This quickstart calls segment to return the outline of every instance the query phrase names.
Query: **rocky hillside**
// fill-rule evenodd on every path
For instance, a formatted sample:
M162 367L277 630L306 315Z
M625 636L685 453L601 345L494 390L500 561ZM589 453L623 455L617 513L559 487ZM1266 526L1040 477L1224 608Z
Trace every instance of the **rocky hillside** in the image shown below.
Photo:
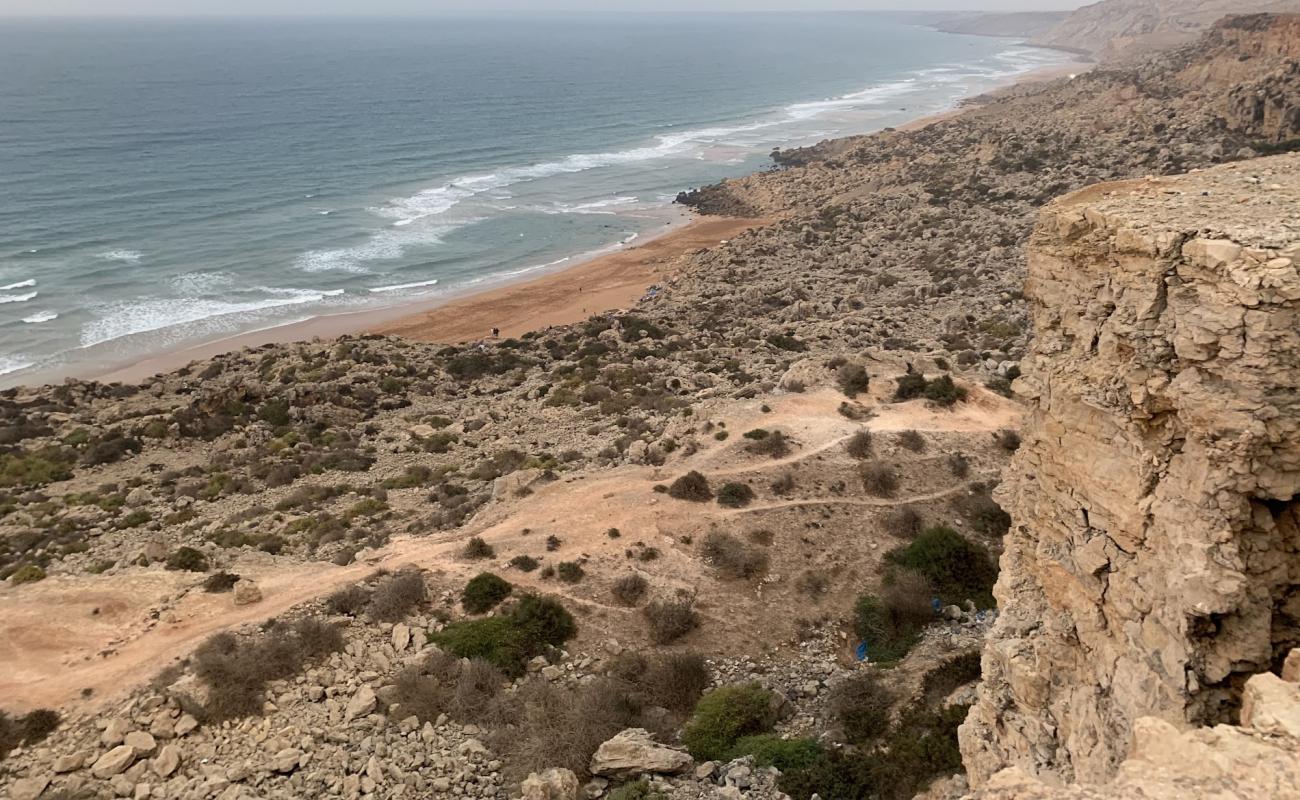
M1293 211L1300 198L1300 156L1284 156L1222 167L1186 176L1093 187L1048 206L1030 243L1026 292L1034 322L1033 352L1015 389L1032 402L1024 442L998 496L1013 518L997 592L1001 614L987 645L980 699L962 731L967 771L977 785L1007 765L1056 779L1095 783L1110 778L1130 749L1138 717L1150 716L1176 725L1233 723L1242 712L1243 686L1252 675L1279 669L1300 635L1300 374L1277 365L1300 363L1300 231Z
M930 23L931 27L944 32L971 35L1035 38L1043 36L1067 19L1071 13L1067 11L1039 12L978 13L948 15L941 19Z
M1157 50L1179 46L1194 40L1225 15L1252 13L1292 13L1300 11L1300 3L1295 0L1103 0L1077 10L1049 30L1034 38L1035 43L1088 53L1104 62L1132 59Z
M687 194L703 210L775 219L714 248L682 257L674 278L630 310L501 342L445 347L372 336L245 349L131 386L76 382L0 392L0 785L12 797L451 797L627 800L869 796L903 800L938 778L934 791L962 791L956 731L974 697L978 643L997 618L991 591L1009 519L992 499L1023 409L1010 390L1031 345L1024 250L1045 202L1094 183L1215 167L1289 147L1300 134L1292 19L1246 17L1222 24L1195 45L1128 66L999 94L953 120L776 154L780 169ZM1130 470L1194 481L1191 433L1216 457L1191 486L1221 517L1157 533L1192 537L1197 595L1218 606L1142 611L1201 683L1179 695L1167 673L1114 643L1149 629L1044 610L1043 621L1095 626L1097 646L1117 651L1115 685L1149 687L1162 716L1213 721L1231 717L1237 685L1272 659L1260 649L1274 631L1242 625L1247 612L1280 608L1273 535L1287 463L1264 445L1287 418L1258 357L1257 344L1285 345L1295 326L1270 327L1243 298L1287 289L1241 274L1234 306L1198 317L1184 297L1211 284L1197 271L1140 312L1182 325L1171 343L1205 363L1124 399L1132 374L1078 362L1104 388L1099 409L1147 403L1148 427L1108 443L1167 458L1165 462L1099 461L1122 493ZM1052 684L1008 697L991 665L970 762L978 780L1027 751L1045 777L1114 769L1118 744L1056 743L1036 725L1063 708ZM1095 544L1093 581L1131 557L1154 580L1175 580L1138 547L1146 509L1097 515L1125 550ZM1237 431L1217 386L1239 379L1280 412L1262 431ZM1286 180L1226 196L1156 195L1149 225L1187 204L1223 203L1225 226ZM1020 605L998 636L1025 635L1036 573L1005 576L1006 603ZM1108 694L1099 729L1121 735L1142 710ZM1147 358L1160 330L1142 328L1107 357ZM1202 238L1238 237L1253 258L1277 236L1236 226ZM1191 391L1207 418L1179 418L1173 399ZM1039 556L1018 531L1005 563ZM1020 515L1028 514L1028 472L1015 472ZM1253 584L1231 583L1234 558L1249 561ZM997 713L1030 727L1005 740ZM1151 608L1115 583L1114 602ZM1055 515L1056 493L1033 508ZM1157 284L1149 263L1133 276ZM1082 314L1105 312L1098 294Z

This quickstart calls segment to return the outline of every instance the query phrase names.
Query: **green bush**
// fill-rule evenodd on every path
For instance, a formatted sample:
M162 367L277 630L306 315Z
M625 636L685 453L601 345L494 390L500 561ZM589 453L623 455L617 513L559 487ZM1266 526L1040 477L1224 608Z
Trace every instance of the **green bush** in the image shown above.
M18 568L17 570L13 572L9 579L12 585L36 582L42 580L46 577L46 573L39 565L29 564Z
M723 506L733 508L740 508L748 505L756 497L753 489L745 483L735 482L728 482L719 489L717 496L717 502Z
M641 779L634 782L626 784L614 790L608 796L608 800L666 800L666 796L661 793L653 792L647 779Z
M166 560L165 565L168 570L181 570L195 572L206 572L209 567L207 559L201 552L192 547L183 546L169 554Z
M668 490L668 494L673 498L695 502L706 502L712 499L713 495L706 477L697 471L692 471L674 480Z
M771 693L757 684L749 684L723 687L713 690L702 697L682 734L682 741L691 755L699 761L713 760L724 761L728 759L738 741L745 737L770 731L775 722Z
M960 401L965 400L967 395L966 389L955 384L951 376L946 374L927 382L924 393L927 400L943 407L949 407Z
M961 603L969 598L981 608L989 608L995 604L991 591L997 577L997 567L985 547L970 541L951 528L937 526L925 530L906 546L894 549L885 555L888 563L919 572L930 580L941 601L947 604Z
M514 557L510 560L509 565L524 572L530 572L537 569L539 565L538 560L526 554L521 554Z
M24 452L20 450L12 453L0 453L0 488L33 488L71 478L73 473L68 464L76 457L72 452L56 447L49 447L33 452Z
M775 767L784 773L793 770L806 769L814 765L822 757L823 749L815 740L809 738L783 739L777 734L760 734L743 737L736 744L729 758L733 759L747 755L754 755L756 766L765 767Z
M461 599L462 605L467 612L474 614L484 613L497 605L512 593L513 587L509 582L492 573L484 572L471 579L464 588Z
M962 770L957 741L957 729L969 710L969 706L958 706L936 712L916 706L907 711L883 737L869 749L824 750L808 767L797 767L784 771L778 782L779 788L796 800L806 800L815 794L825 798L845 798L881 800L909 800L935 779Z
M927 382L923 375L916 373L907 373L898 378L894 397L894 401L907 401L922 396L926 390Z
M512 678L523 674L527 660L544 652L547 647L558 646L576 634L576 624L570 614L556 600L525 594L508 614L481 619L457 622L432 635L431 640L459 657L485 660Z

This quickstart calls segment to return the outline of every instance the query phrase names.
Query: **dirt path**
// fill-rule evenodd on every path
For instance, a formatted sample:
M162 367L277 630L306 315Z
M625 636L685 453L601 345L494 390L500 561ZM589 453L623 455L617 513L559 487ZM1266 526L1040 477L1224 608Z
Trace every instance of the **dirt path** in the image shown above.
M790 508L840 506L879 508L941 500L962 490L943 481L896 498L828 496L761 502L739 510L672 500L652 489L693 468L712 478L742 474L762 480L795 467L810 469L838 457L844 440L864 425L875 431L904 430L981 433L1015 425L1021 411L1014 403L981 391L956 411L931 410L920 402L878 406L878 416L864 424L848 420L837 412L843 396L831 389L734 402L709 415L736 432L762 427L790 432L798 444L793 454L776 460L747 454L739 433L724 443L707 439L705 448L667 468L632 466L573 475L536 487L531 496L490 503L463 529L428 536L398 538L363 563L340 567L325 563L301 563L250 552L228 568L258 582L264 600L251 606L234 606L231 594L204 594L194 574L135 568L118 575L53 577L34 585L0 588L0 693L10 710L77 706L89 710L145 682L216 632L264 621L383 570L414 564L432 570L437 584L455 588L484 568L502 570L513 555L539 553L547 535L557 535L564 543L556 558L583 561L591 578L575 587L544 580L537 572L510 571L510 580L523 587L561 594L600 613L596 630L618 629L633 613L604 601L608 580L631 569L653 576L658 587L693 590L712 579L696 553L682 544L721 524ZM762 584L709 593L716 601L702 613L725 621L753 617L764 590ZM498 551L492 563L462 561L457 556L464 540L474 535L483 537ZM757 634L727 623L713 637L718 647L740 646ZM637 547L660 553L654 562L629 560ZM612 527L621 531L617 540L607 534Z

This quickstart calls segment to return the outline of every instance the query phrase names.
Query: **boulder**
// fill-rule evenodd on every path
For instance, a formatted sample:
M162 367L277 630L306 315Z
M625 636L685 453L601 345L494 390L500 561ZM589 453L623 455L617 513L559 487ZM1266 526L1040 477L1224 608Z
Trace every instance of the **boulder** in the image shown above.
M124 744L131 747L134 751L137 757L145 757L153 755L157 747L156 739L149 733L142 731L133 731L124 736Z
M241 606L253 604L260 602L263 598L262 592L256 583L248 579L242 579L235 583L233 590L233 599L236 606Z
M9 788L9 797L13 800L36 800L48 786L51 780L48 775L37 775L14 781Z
M91 767L91 772L94 777L101 779L108 779L125 771L136 759L136 752L131 746L123 744L116 747L103 754Z
M271 763L271 769L276 772L281 773L290 773L297 769L302 759L303 755L302 751L294 748L286 748L277 752L273 757Z
M180 749L175 745L166 745L160 751L158 755L152 762L152 770L161 777L166 778L176 771L180 764L181 760Z
M359 717L363 717L373 712L377 706L377 697L375 692L370 686L365 685L358 690L349 701L345 709L344 717L345 721L350 721Z
M625 730L603 743L592 756L590 770L592 774L607 777L626 778L648 773L661 774L680 774L692 766L693 760L689 754L657 743L646 729L633 728Z
M520 785L520 800L577 800L580 786L576 776L570 769L553 768L540 773L531 773Z

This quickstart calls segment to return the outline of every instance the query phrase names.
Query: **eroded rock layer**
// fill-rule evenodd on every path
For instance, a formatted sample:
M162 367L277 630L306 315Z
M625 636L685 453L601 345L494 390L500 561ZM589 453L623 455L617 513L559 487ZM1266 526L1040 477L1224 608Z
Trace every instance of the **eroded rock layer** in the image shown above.
M1275 668L1300 638L1300 233L1300 156L1282 156L1225 166L1179 177L1100 185L1047 206L1029 245L1027 292L1036 336L1017 389L1033 404L1024 440L999 497L1013 518L996 592L1002 612L985 650L981 695L961 733L964 759L975 786L1010 765L1051 780L1097 782L1112 778L1135 738L1135 721L1146 716L1179 726L1236 721L1248 677Z

